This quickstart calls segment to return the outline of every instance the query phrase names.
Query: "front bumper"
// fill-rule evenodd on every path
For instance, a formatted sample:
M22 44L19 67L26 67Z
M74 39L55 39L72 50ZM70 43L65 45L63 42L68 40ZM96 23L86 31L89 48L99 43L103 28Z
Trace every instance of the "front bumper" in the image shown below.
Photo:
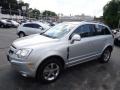
M35 66L31 63L29 62L22 62L22 60L18 60L11 58L8 54L7 57L8 61L12 64L10 65L23 76L26 77L35 77L35 71L33 67Z

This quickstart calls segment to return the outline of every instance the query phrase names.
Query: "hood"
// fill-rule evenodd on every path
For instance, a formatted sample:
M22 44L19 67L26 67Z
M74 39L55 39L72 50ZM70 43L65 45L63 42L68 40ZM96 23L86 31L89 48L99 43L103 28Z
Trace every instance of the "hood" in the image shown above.
M18 26L20 24L15 21L11 21L12 24Z
M12 45L17 48L22 48L34 45L40 44L44 44L54 42L59 39L54 39L47 37L37 34L35 34L33 35L28 36L21 38L20 38L14 41Z

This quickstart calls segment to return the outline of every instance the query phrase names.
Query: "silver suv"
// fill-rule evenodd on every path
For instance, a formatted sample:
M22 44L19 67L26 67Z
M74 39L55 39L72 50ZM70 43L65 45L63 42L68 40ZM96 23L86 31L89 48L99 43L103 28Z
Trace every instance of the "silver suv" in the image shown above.
M13 43L10 47L10 49L7 56L8 60L11 64L17 71L21 73L22 76L28 77L30 76L35 77L43 82L51 82L57 79L63 69L71 66L75 65L92 60L98 59L99 60L105 63L109 61L113 47L113 43L114 41L113 36L110 29L106 25L97 23L87 22L82 22L64 22L57 25L42 34L37 34L25 37L18 39L15 41Z

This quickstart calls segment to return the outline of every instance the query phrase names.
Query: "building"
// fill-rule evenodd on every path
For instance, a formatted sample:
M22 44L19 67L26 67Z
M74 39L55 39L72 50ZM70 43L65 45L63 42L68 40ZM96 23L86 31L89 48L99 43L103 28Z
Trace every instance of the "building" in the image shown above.
M94 17L84 15L84 14L80 15L70 16L60 16L59 18L59 22L68 21L84 21L82 20L87 21L93 21L94 19Z
M24 17L19 15L16 15L4 14L1 13L1 6L0 9L0 19L16 19L17 20L25 18Z
M23 19L23 16L13 15L5 14L1 14L0 12L0 19L17 19L15 20Z

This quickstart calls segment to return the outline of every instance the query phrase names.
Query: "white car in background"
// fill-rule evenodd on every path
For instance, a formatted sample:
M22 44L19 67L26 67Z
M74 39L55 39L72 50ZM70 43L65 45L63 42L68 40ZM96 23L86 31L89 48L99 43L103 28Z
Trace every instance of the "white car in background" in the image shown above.
M1 19L0 22L0 27L3 28L7 28L12 27L12 23L7 21L7 19Z
M22 37L27 36L33 34L42 33L49 29L51 27L43 23L39 22L26 22L28 23L24 23L19 26L17 30L17 33L19 37Z
M20 24L17 22L13 20L10 20L13 26L14 27L18 27Z

